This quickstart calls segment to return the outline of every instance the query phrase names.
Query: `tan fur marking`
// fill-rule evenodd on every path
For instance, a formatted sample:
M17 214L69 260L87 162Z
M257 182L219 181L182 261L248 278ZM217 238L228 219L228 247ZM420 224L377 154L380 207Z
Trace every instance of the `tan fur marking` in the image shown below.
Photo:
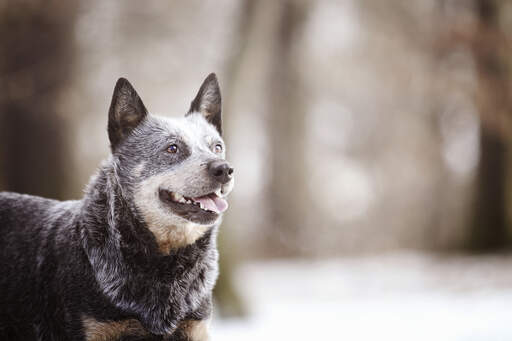
M191 341L205 341L209 340L209 329L210 319L202 320L198 321L194 320L184 321L183 326L185 332Z
M123 335L127 334L132 335L143 335L147 334L138 320L132 320L104 322L98 321L90 317L84 317L82 320L85 336L87 341L110 341L116 340Z
M208 228L207 226L188 224L184 226L178 226L166 227L153 225L149 225L151 232L155 235L161 252L168 254L172 249L179 248L192 244L204 234Z

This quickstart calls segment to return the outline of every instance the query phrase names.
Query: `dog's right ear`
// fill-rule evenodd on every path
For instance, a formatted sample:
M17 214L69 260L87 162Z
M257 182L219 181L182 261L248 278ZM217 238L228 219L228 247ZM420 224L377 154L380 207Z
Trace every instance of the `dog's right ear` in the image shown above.
M112 151L119 145L125 137L131 133L133 129L141 123L147 115L147 111L142 101L133 87L125 78L119 78L114 89L111 105L109 110L108 127L108 133Z
M215 73L211 73L203 82L196 96L192 102L189 110L186 116L187 116L195 112L200 112L208 122L215 126L220 135L222 135L221 103L220 87Z

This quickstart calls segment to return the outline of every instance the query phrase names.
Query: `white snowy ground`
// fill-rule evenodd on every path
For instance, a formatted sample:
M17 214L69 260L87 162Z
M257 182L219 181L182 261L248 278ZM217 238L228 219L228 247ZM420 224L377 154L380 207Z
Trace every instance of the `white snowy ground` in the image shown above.
M455 341L479 341L512 340L512 257L499 256L446 258L416 253L395 253L395 254L324 261L296 261L251 263L241 267L236 276L236 282L247 303L250 313L247 319L231 320L215 319L212 326L212 339L216 341L329 340L356 341L360 340Z

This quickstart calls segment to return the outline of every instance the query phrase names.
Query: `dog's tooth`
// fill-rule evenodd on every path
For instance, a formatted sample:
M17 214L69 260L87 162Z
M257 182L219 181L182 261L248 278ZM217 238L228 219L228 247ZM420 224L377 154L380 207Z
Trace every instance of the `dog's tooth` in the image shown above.
M181 203L185 202L186 199L180 194L175 192L171 192L171 199L176 202L181 202Z
M214 192L217 197L222 197L222 190L223 189L219 188Z

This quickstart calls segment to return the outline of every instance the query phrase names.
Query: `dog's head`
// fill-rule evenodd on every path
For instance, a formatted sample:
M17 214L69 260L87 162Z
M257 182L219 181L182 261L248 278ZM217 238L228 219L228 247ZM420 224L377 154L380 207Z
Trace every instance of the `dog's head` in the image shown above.
M216 224L228 205L226 199L233 186L233 169L225 159L225 146L222 138L220 89L215 74L210 74L204 81L185 116L180 118L166 118L153 115L149 115L141 99L128 81L122 78L116 84L109 113L108 131L117 179L126 198L134 204L135 208L152 230L188 226L210 226Z

